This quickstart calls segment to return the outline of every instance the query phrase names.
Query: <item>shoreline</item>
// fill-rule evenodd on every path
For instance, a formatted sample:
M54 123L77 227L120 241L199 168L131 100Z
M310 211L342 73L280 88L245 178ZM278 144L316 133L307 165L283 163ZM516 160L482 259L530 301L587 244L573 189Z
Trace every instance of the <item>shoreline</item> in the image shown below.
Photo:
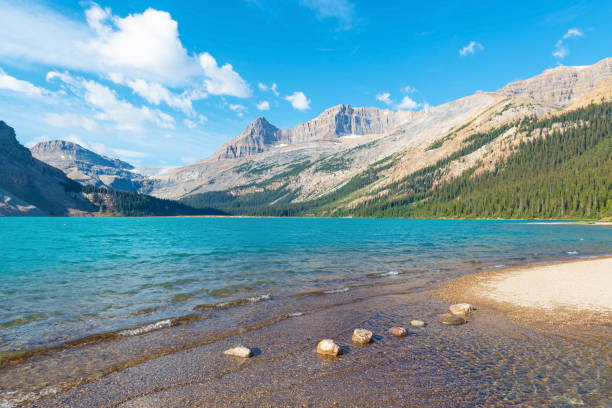
M446 359L462 361L464 352L460 344L470 335L474 344L483 341L479 336L484 336L495 345L502 339L502 345L509 342L520 354L521 342L513 337L516 330L527 330L523 336L532 336L533 327L544 333L556 332L559 327L554 321L517 319L512 313L516 308L506 308L500 303L470 297L457 289L477 278L500 276L515 271L530 271L538 268L604 260L612 262L611 256L540 264L522 265L504 269L493 269L444 280L404 281L393 284L351 288L345 292L310 293L281 304L259 302L244 308L232 308L230 313L211 313L203 320L112 341L67 348L62 352L77 358L87 355L95 357L100 353L108 353L107 347L116 350L117 355L132 351L130 344L144 342L153 345L166 342L168 347L134 359L108 367L99 374L92 373L75 383L57 387L56 394L44 395L45 389L32 402L37 406L52 406L62 404L87 406L93 400L93 406L105 404L107 392L111 394L116 402L130 406L129 401L133 400L147 406L177 406L176 401L182 401L182 391L170 397L158 389L181 389L187 383L157 375L153 378L155 387L148 389L141 384L127 398L124 389L117 389L116 383L127 385L134 372L142 372L148 380L150 368L154 372L172 369L181 378L197 377L190 355L202 355L195 361L204 363L211 380L200 379L195 388L213 386L226 374L237 375L244 370L265 370L260 375L268 376L270 381L277 382L284 376L295 376L294 367L301 367L304 363L292 360L298 355L320 370L330 370L332 383L338 385L355 375L354 368L366 370L369 363L376 367L370 375L388 377L394 373L377 362L381 357L373 352L393 355L393 360L382 359L396 370L406 369L395 364L419 350L422 355L410 363L411 370L417 370L417 365L425 364L425 356L437 363L427 367L424 378L435 379L443 360L437 361L437 353L448 348ZM449 303L468 301L478 308L476 313L468 318L468 324L454 328L439 324L439 316L448 311ZM334 363L320 361L312 351L316 341L329 336L338 340L346 354ZM226 401L234 401L236 406L266 405L265 393L252 400L251 389L245 389L232 396L237 383L232 381L230 389L223 388L220 395L228 400L214 400L214 405ZM53 353L7 367L4 375L19 374L24 364L49 375L47 366L53 367L62 358ZM257 350L254 358L236 363L221 356L221 350L242 343ZM376 335L374 344L365 348L350 346L350 333L356 327L372 328ZM409 334L405 341L390 338L387 332L389 327L398 324L408 326ZM447 389L437 384L435 400L422 399L423 403L441 406L452 406L444 397ZM570 335L585 330L585 323L602 324L601 319L588 319L582 311L579 327L568 327ZM358 398L350 395L336 401L331 393L320 397L326 403L355 404ZM228 329L227 323L236 321L234 314L242 316L240 325L225 334L209 330L213 326ZM203 337L195 338L185 347L177 347L167 336L177 339L195 334ZM412 319L423 319L427 324L424 328L411 328L408 322ZM264 316L271 311L273 307L282 318L266 320ZM201 391L191 391L189 403L199 401ZM308 383L304 378L290 387L302 387ZM251 387L266 387L251 378ZM465 399L465 405L477 404L475 400ZM380 397L380 392L370 388L372 395ZM276 367L276 361L285 362L286 366ZM284 401L289 405L299 405L290 399ZM290 306L298 313L287 315ZM463 361L454 368L461 372ZM208 367L209 360L220 367ZM481 343L476 349L490 347ZM405 387L419 387L419 384L410 384ZM469 358L483 358L478 354ZM317 375L316 369L308 375Z
M603 256L514 267L480 272L452 279L444 283L442 287L431 291L432 295L451 302L465 302L501 312L514 321L524 324L544 325L550 327L596 325L609 325L612 320L612 293L608 290L612 285L612 256Z

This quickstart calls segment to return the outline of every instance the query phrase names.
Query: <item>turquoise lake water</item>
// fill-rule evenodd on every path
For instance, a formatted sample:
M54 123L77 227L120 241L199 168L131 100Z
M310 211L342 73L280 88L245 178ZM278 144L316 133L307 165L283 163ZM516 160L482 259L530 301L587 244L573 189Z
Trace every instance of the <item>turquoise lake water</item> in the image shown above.
M91 334L132 328L191 313L199 305L223 307L238 299L242 302L266 301L312 291L347 291L353 285L378 279L447 278L457 274L512 265L608 254L612 253L612 228L582 225L541 225L522 222L488 221L341 219L173 218L3 218L0 222L0 352L56 344Z

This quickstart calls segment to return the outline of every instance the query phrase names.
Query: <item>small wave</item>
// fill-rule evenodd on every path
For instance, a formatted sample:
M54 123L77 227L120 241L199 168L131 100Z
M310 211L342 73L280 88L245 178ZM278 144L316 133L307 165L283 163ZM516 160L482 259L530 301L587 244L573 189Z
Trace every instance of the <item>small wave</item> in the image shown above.
M397 271L388 271L390 272L381 273L377 276L385 277L386 276L395 276L399 275L399 272Z
M124 336L132 336L139 335L145 333L165 327L169 327L173 324L171 319L166 319L161 321L160 321L143 326L131 329L124 330L119 332L119 335Z
M341 288L324 291L325 294L332 294L341 293L349 291L349 288L347 287L343 287L345 288Z
M198 305L194 307L194 310L213 310L226 309L234 307L241 306L267 300L271 298L271 294L264 294L251 297L235 299L233 300L222 302Z
M507 265L502 264L498 264L493 267L495 268L502 268L506 266Z
M303 315L305 313L301 312L296 312L288 314L289 317L298 317Z
M59 391L56 387L49 386L37 392L30 392L22 393L24 392L15 391L5 392L4 394L0 394L0 408L12 408L22 404L27 401L31 401L39 399L39 398L55 394Z
M576 251L568 251L567 254L570 255L576 255L580 252Z

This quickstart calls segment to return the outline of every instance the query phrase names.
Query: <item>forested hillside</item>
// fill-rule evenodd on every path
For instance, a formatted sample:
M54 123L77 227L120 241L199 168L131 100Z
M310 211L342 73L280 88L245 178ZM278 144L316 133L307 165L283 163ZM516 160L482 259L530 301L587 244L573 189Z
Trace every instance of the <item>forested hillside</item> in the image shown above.
M371 166L368 170L354 177L335 191L311 201L292 202L296 195L283 186L238 196L228 191L192 195L184 199L184 203L198 208L211 207L233 214L281 216L299 216L320 215L368 217L539 218L598 218L612 216L612 102L597 104L544 119L530 117L484 132L473 134L464 140L460 149L432 165L417 171L402 179L385 185L383 193L377 195L375 189L368 194L376 196L352 207L342 206L344 198L375 185L395 159L391 156ZM449 163L465 159L468 155L511 132L522 135L521 143L511 147L507 157L496 164L493 169L484 169L481 162L454 178L447 177Z
M209 208L202 208L196 209L187 205L171 200L165 200L142 194L127 192L113 190L105 187L83 186L83 191L91 201L95 204L99 211L99 215L142 216L168 216L203 215L224 215L222 211Z
M464 217L509 218L600 218L612 215L612 102L588 107L543 120L534 120L527 124L529 132L536 132L540 129L554 129L545 137L537 137L521 143L517 151L497 166L495 170L474 176L475 168L470 169L457 178L436 188L423 192L416 188L406 190L406 196L401 199L367 203L354 211L354 216L371 217Z

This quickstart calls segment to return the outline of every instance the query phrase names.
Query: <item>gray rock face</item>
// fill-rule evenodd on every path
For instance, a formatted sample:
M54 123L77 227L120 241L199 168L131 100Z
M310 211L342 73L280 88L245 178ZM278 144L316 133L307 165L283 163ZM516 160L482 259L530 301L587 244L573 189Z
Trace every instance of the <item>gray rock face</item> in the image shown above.
M34 157L65 172L68 177L83 184L88 184L98 186L106 186L117 190L137 192L143 187L144 176L134 172L133 166L123 161L102 156L70 141L54 140L36 144L30 149Z
M14 130L4 122L0 120L0 215L83 215L95 210L92 205L80 191L80 186L65 175L62 171L47 164L33 157L29 150L20 144L17 140Z
M259 117L253 122L237 137L222 146L215 156L219 159L230 159L246 157L264 152L274 146L290 145L299 143L336 140L341 136L381 134L385 133L414 117L415 112L383 110L371 107L354 108L349 105L338 105L328 109L314 119L289 130L282 130L269 123L264 117Z
M591 66L561 66L545 71L541 74L531 78L511 83L497 92L505 95L525 97L541 103L566 107L586 96L591 91L604 79L612 76L612 58L606 58Z

